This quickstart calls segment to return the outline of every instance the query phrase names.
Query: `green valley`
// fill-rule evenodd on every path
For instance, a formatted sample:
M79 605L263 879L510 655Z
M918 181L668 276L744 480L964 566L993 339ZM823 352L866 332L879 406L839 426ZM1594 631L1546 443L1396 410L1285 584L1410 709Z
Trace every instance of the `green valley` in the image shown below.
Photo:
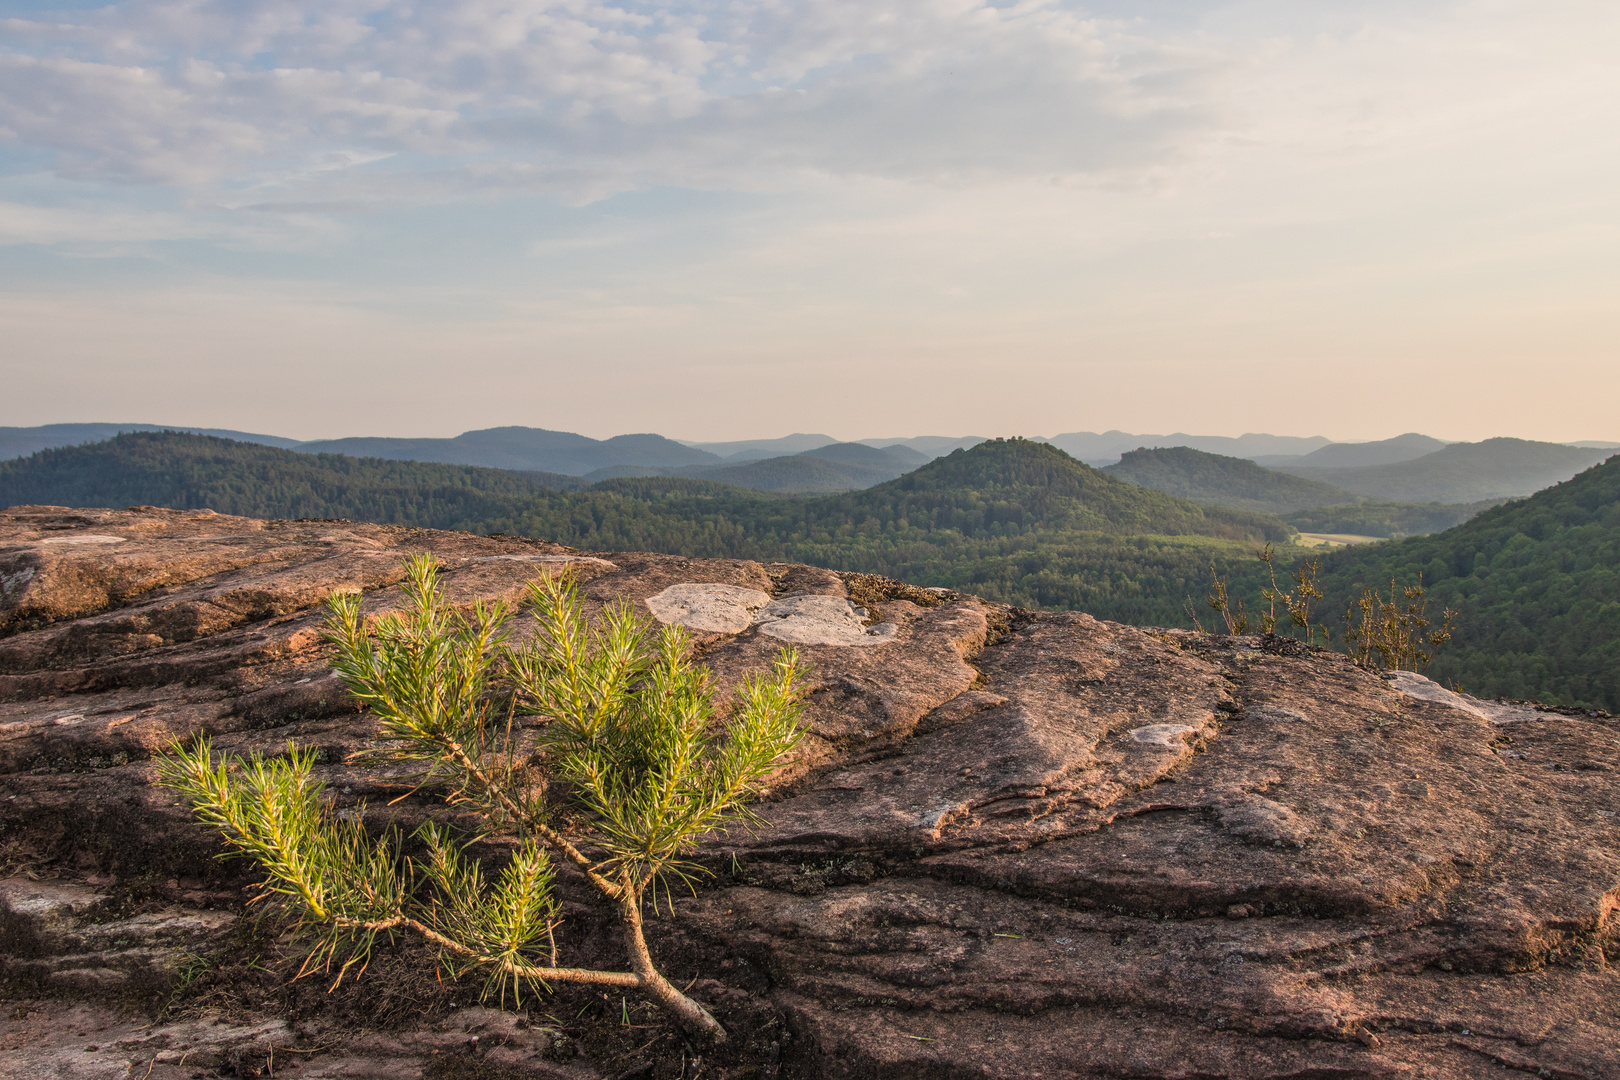
M388 523L535 536L596 550L648 550L690 555L799 561L955 588L1030 607L1073 608L1124 622L1182 624L1184 598L1204 594L1212 560L1243 581L1254 578L1251 553L1266 542L1286 543L1293 531L1276 517L1206 507L1114 479L1049 445L1025 440L992 440L933 461L898 479L860 491L812 498L787 498L707 480L660 477L610 479L579 490L558 490L578 478L433 464L314 455L193 435L138 432L92 445L59 448L0 464L0 504L159 505L267 517L344 517Z
M1338 551L1323 560L1324 610L1341 613L1365 587L1387 589L1391 577L1404 584L1423 578L1432 612L1449 605L1460 613L1454 640L1439 652L1428 674L1479 696L1525 698L1568 706L1620 710L1620 457L1613 457L1570 480L1526 498L1487 510L1469 521L1439 534Z
M1084 610L1102 618L1147 625L1188 626L1188 603L1208 627L1215 625L1205 604L1212 564L1232 594L1256 610L1267 575L1254 553L1271 542L1283 569L1320 555L1325 592L1318 619L1340 640L1339 616L1364 587L1413 582L1421 572L1436 611L1447 604L1461 612L1456 639L1438 657L1431 674L1477 693L1613 709L1620 700L1620 457L1526 499L1497 506L1443 532L1322 553L1295 546L1296 530L1381 535L1443 527L1479 508L1363 502L1293 511L1287 519L1248 510L1209 506L1128 482L1083 464L1051 445L1022 439L988 440L861 491L793 498L706 479L660 476L585 481L579 477L299 452L198 435L146 432L0 462L0 505L35 503L78 506L158 505L264 517L339 517L385 523L535 536L591 550L650 550L684 555L802 562L952 588L1031 608ZM1180 468L1283 499L1298 491L1201 453ZM1139 461L1174 464L1183 456L1156 451Z

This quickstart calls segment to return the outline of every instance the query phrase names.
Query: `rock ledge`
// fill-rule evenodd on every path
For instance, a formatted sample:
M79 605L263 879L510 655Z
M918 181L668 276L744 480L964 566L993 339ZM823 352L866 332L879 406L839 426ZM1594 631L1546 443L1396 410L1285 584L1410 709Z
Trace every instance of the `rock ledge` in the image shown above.
M1408 675L1387 681L1329 655L1281 655L1262 640L1130 628L1075 613L1033 614L861 577L856 598L840 575L812 568L631 553L581 554L540 542L338 522L257 521L202 512L13 507L0 514L0 868L0 1075L168 1079L192 1075L674 1077L1474 1077L1620 1075L1616 908L1620 901L1620 730L1614 721L1476 701ZM291 739L321 747L331 790L377 819L441 812L422 795L385 808L401 791L399 776L343 762L375 736L325 667L319 605L335 591L361 589L372 613L392 607L402 554L435 551L453 599L519 597L529 576L570 568L593 606L623 599L692 629L720 684L731 685L793 641L815 667L804 751L763 808L768 828L725 838L710 852L715 878L651 929L662 962L737 1034L726 1054L704 1056L635 1005L566 990L517 1014L470 1009L476 989L424 982L411 954L380 961L352 995L288 981L289 946L246 908L248 867L210 858L218 846L152 784L151 755L174 739L208 731L223 749L272 751ZM603 916L565 882L567 962L619 964Z

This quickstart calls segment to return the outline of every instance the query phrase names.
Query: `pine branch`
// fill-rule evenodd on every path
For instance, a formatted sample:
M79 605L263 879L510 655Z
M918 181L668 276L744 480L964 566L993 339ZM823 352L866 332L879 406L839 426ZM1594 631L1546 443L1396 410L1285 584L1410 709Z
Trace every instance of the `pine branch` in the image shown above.
M673 987L650 960L641 916L645 897L676 878L689 884L698 867L680 860L710 832L759 820L746 804L798 742L802 670L793 652L780 652L769 674L745 678L721 735L712 734L713 692L709 674L690 663L690 639L680 628L664 628L650 646L651 622L624 603L609 606L592 626L577 588L566 576L531 581L529 595L539 633L520 649L505 645L511 610L501 602L457 610L446 601L431 553L405 561L407 610L366 623L358 593L331 597L326 635L334 647L334 669L376 718L386 745L374 752L426 764L421 782L444 781L448 802L473 805L491 827L515 824L520 841L498 876L486 881L481 864L431 822L418 832L428 848L426 859L401 859L396 832L372 839L357 816L335 816L312 773L316 754L290 746L285 758L214 761L206 739L162 757L159 781L188 797L199 819L221 831L234 852L255 858L266 871L265 893L281 895L324 931L299 974L338 965L334 988L353 970L363 971L379 936L409 930L435 946L450 970L486 969L486 995L561 981L641 988L689 1030L723 1042L725 1032L705 1009ZM633 972L613 972L556 966L558 915L547 848L575 867L618 911ZM519 712L539 719L538 739L554 771L580 799L582 832L603 857L595 860L548 822L543 788L526 789L519 757ZM506 710L504 727L490 719L498 705ZM431 884L425 900L417 897L417 880Z

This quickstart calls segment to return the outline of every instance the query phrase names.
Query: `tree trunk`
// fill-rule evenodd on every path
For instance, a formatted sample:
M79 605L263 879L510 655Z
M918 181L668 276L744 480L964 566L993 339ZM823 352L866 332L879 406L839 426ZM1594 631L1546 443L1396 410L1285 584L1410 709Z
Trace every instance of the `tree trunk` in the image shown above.
M621 922L633 969L641 981L642 987L648 991L658 1004L672 1014L688 1033L704 1037L716 1044L724 1043L727 1037L724 1029L704 1007L675 988L654 966L644 939L639 892L625 882L623 894L619 902Z

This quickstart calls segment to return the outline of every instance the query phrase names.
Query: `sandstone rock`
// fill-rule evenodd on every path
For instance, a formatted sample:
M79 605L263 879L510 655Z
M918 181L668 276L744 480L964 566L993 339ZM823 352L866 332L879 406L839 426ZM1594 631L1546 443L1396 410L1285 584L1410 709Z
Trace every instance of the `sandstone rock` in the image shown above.
M659 622L681 625L694 630L725 634L740 633L755 622L757 613L771 602L770 593L730 585L683 583L670 586L644 601Z
M289 1076L617 1076L647 1060L655 1077L688 1074L694 1050L660 1029L620 1023L620 1002L566 989L518 1019L424 1006L387 1026L345 1013L346 991L300 998L298 1017L280 1015L284 979L244 997L227 1019L135 1020L102 1002L109 988L172 980L174 955L213 949L242 913L248 867L211 859L219 845L151 782L151 754L175 738L206 730L223 749L275 751L289 739L318 746L333 795L377 822L443 812L395 766L348 760L374 743L374 727L328 674L320 642L321 602L336 591L362 589L368 614L391 610L401 554L435 551L452 599L519 598L529 576L569 569L593 607L624 598L694 630L722 688L763 666L787 640L813 665L802 753L761 807L767 826L722 837L705 856L715 877L650 925L659 960L740 1035L701 1075L913 1077L1605 1077L1620 1074L1616 908L1620 906L1620 733L1614 721L1476 701L1404 674L1388 682L1329 654L1279 655L1262 640L1130 628L1080 615L1015 612L965 596L852 587L816 568L630 553L579 554L541 542L333 522L261 522L202 513L11 508L0 528L0 863L38 875L0 885L0 990L22 1003L0 1017L0 1075L182 1077L200 1067L251 1075L266 1047L327 1048L285 1067ZM564 962L621 964L610 924L564 876ZM392 983L368 972L355 1008Z
M94 994L167 985L189 957L205 955L215 948L236 919L235 914L176 906L122 917L109 909L111 897L84 886L14 877L0 880L0 940L6 941L6 953L0 956L0 980L41 983L50 988Z
M865 646L893 641L899 628L893 623L866 626L867 610L842 597L814 594L796 595L774 600L764 591L723 584L680 583L668 587L643 601L658 621L708 633L737 634L757 624L762 634L797 645Z
M204 1075L262 1075L277 1047L297 1048L298 1036L279 1020L270 1019L224 1024L207 1021L186 1021L158 1025L88 1002L41 1007L17 1006L0 1025L0 1075L81 1080L175 1080L208 1070ZM283 1066L296 1058L294 1054L282 1052ZM247 1070L236 1067L251 1062Z
M1521 705L1482 701L1469 695L1454 692L1415 672L1398 671L1391 674L1390 682L1399 691L1413 698L1443 704L1472 714L1495 724L1504 724L1536 719L1537 713L1534 708Z
M458 1009L442 1022L415 1025L390 1032L301 1031L277 1018L244 1023L197 1020L149 1024L114 1010L81 1003L68 1006L30 1002L19 1017L0 1021L0 1076L109 1080L169 1080L199 1076L280 1076L306 1080L415 1080L435 1074L434 1062L462 1062L465 1075L534 1077L538 1080L596 1080L599 1074L587 1066L547 1060L556 1031L531 1025L518 1015L485 1008Z
M760 632L783 641L803 645L862 646L887 643L895 639L899 628L893 623L883 623L867 627L863 621L868 612L848 600L824 596L801 596L781 599L767 604L759 613Z

